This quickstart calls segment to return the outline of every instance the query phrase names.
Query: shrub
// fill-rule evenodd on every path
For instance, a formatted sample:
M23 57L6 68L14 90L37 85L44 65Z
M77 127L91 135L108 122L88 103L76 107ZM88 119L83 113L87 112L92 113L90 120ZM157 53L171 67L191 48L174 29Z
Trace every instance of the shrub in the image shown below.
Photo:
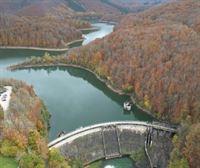
M146 95L145 94L144 101L144 106L146 109L151 111L152 109L152 105L151 105L149 97Z
M189 161L191 167L194 168L198 165L200 165L200 158L199 160L200 156L200 123L196 124L194 124L192 125L188 134L186 137L185 147L184 149L184 153L186 157Z
M48 135L48 130L50 126L49 119L50 119L50 115L47 109L46 108L46 107L42 101L41 100L42 104L41 114L42 118L42 123L43 127L40 128L38 127L37 126L39 133L40 131L40 135L44 137L47 137Z
M47 157L48 152L48 148L45 140L40 134L37 130L33 130L29 132L28 141L28 145L29 149L31 149L33 153L33 151L37 154L39 154L42 158L46 159Z
M29 132L28 139L28 144L30 148L31 149L35 151L38 151L38 142L40 138L40 134L35 130L33 130Z
M49 168L70 168L70 167L66 161L65 160L63 156L61 155L57 149L51 149L49 152Z
M132 93L133 91L133 86L129 84L126 84L122 86L123 92L126 93Z
M2 155L10 157L18 157L22 155L25 151L27 146L26 137L22 134L18 132L11 130L7 129L7 130L3 132L4 136L1 142L0 151Z
M22 157L19 163L20 167L21 168L45 168L45 164L44 160L37 155L32 153L33 154L27 154Z
M171 158L168 168L189 168L189 165L187 159L182 156L180 152L177 148L174 148L171 154Z
M77 158L75 158L71 160L70 164L72 168L84 168L83 164L81 160Z
M0 151L3 156L9 157L13 157L17 156L17 154L19 150L18 146L13 143L12 142L7 140L3 140L1 144L1 148Z

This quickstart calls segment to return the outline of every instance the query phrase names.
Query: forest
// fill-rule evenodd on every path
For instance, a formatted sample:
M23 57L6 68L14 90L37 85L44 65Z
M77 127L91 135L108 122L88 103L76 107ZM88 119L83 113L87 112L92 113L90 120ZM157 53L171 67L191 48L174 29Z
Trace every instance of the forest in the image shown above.
M63 48L67 47L67 43L72 41L81 39L82 35L79 29L84 28L88 28L92 26L87 22L79 19L80 18L96 18L107 21L113 21L117 22L123 18L125 13L132 12L136 12L141 11L145 9L166 1L167 0L161 0L157 2L157 0L153 0L146 2L146 0L140 2L137 0L132 1L126 0L122 2L110 0L42 0L44 1L36 0L17 0L14 2L11 0L3 1L5 0L0 0L0 46L16 46L31 47L54 48Z
M196 168L200 163L200 133L199 131L200 113L200 31L199 27L200 23L200 1L196 0L183 0L153 8L138 14L131 14L123 19L111 35L100 40L97 40L90 44L79 49L74 49L71 53L69 59L76 64L80 64L91 69L109 82L115 87L130 93L135 98L137 103L144 108L152 112L159 118L171 121L181 125L179 134L174 139L174 149L171 155L169 168L186 167Z
M156 115L159 119L163 119L180 125L179 133L173 138L174 148L171 154L171 159L169 164L169 168L188 168L186 167L196 168L200 163L200 77L200 9L200 0L183 0L148 9L144 12L136 14L130 14L122 19L115 29L113 33L102 39L98 39L87 45L70 51L69 56L52 57L47 55L42 58L33 58L22 65L33 64L54 64L63 63L80 65L93 71L115 88L122 90L126 93L131 94L139 105Z
M35 94L32 87L28 85L23 82L10 79L11 80L0 79L0 87L8 86L12 86L12 92L11 96L10 107L2 117L1 115L1 124L0 147L0 156L7 157L15 157L17 161L21 159L21 162L25 162L26 158L34 157L38 162L43 163L45 158L47 158L48 154L48 150L47 143L46 139L48 134L47 134L49 115L44 106L42 102ZM21 167L25 167L23 163L20 163Z
M5 14L0 14L0 46L18 46L35 47L39 47L60 48L67 47L67 43L72 41L77 40L82 38L82 32L78 29L85 28L89 28L90 24L86 21L82 21L73 17L74 13L73 11L63 4L58 4L54 6L55 4L48 3L44 3L34 4L27 7L23 8L17 12L17 15L12 15L4 13Z
M148 98L152 105L150 110L159 113L158 115L168 118L172 118L178 121L182 118L182 111L192 108L194 120L198 119L195 114L198 110L197 105L199 101L199 83L200 67L199 52L200 46L199 39L200 39L198 27L200 20L196 19L200 14L198 9L199 1L191 0L191 2L185 1L185 3L181 2L182 8L180 6L180 11L176 9L176 3L162 7L162 8L166 7L166 11L161 15L159 11L161 8L156 8L138 15L130 15L122 20L120 24L116 27L114 32L101 40L96 40L93 43L75 50L71 51L71 58L76 59L77 62L93 68L97 72L103 69L103 73L100 74L115 84L119 88L124 89L128 86L132 86L134 92L139 101L143 101L144 97L148 97ZM171 13L172 8L175 8L174 13L174 17ZM188 20L191 24L186 24ZM178 16L181 12L182 17ZM166 17L167 13L171 15ZM190 19L191 17L195 20Z

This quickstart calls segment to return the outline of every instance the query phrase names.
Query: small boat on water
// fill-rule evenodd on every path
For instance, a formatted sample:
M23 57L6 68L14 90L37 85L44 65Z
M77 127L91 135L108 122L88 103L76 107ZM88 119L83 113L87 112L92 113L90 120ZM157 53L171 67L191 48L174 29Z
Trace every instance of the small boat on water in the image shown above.
M124 102L123 106L124 110L130 111L132 107L132 103L129 101L125 101L127 102Z

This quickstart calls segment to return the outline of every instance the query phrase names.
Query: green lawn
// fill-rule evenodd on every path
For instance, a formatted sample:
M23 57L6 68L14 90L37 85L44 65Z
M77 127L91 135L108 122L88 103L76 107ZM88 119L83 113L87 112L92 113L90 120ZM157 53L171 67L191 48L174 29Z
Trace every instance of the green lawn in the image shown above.
M9 158L0 156L0 168L17 168L18 166L17 162L12 158Z

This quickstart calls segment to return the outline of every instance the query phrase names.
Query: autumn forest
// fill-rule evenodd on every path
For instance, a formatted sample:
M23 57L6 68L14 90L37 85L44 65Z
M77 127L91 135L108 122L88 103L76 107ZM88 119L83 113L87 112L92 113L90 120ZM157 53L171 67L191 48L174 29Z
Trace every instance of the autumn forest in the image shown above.
M149 112L160 121L166 121L170 123L178 125L178 132L173 138L173 149L171 153L168 168L198 168L200 164L200 58L200 0L171 0L151 1L145 0L141 2L135 0L134 3L130 0L97 0L91 1L87 0L65 1L60 1L55 5L53 0L51 2L38 2L22 7L17 8L14 16L11 12L0 14L0 46L31 46L55 48L63 48L69 42L83 38L80 30L84 28L91 28L90 21L81 19L87 17L96 17L102 21L112 21L117 23L112 33L106 36L101 39L97 39L86 45L72 49L66 54L54 56L47 53L42 57L33 57L25 62L9 67L13 70L22 68L52 65L57 66L65 64L79 66L93 72L115 90L119 90L128 95L143 109ZM27 86L23 83L17 83L17 87L22 87L21 92L26 92L32 96L35 107L31 107L31 117L28 121L35 131L43 137L48 126L44 124L40 113L43 106L42 102L38 99L36 99L31 87ZM40 120L36 123L34 113L40 116ZM47 152L43 156L43 152L39 151L43 158L47 157ZM26 136L27 132L23 129L22 136ZM43 5L45 10L37 9ZM40 143L43 143L43 138Z

